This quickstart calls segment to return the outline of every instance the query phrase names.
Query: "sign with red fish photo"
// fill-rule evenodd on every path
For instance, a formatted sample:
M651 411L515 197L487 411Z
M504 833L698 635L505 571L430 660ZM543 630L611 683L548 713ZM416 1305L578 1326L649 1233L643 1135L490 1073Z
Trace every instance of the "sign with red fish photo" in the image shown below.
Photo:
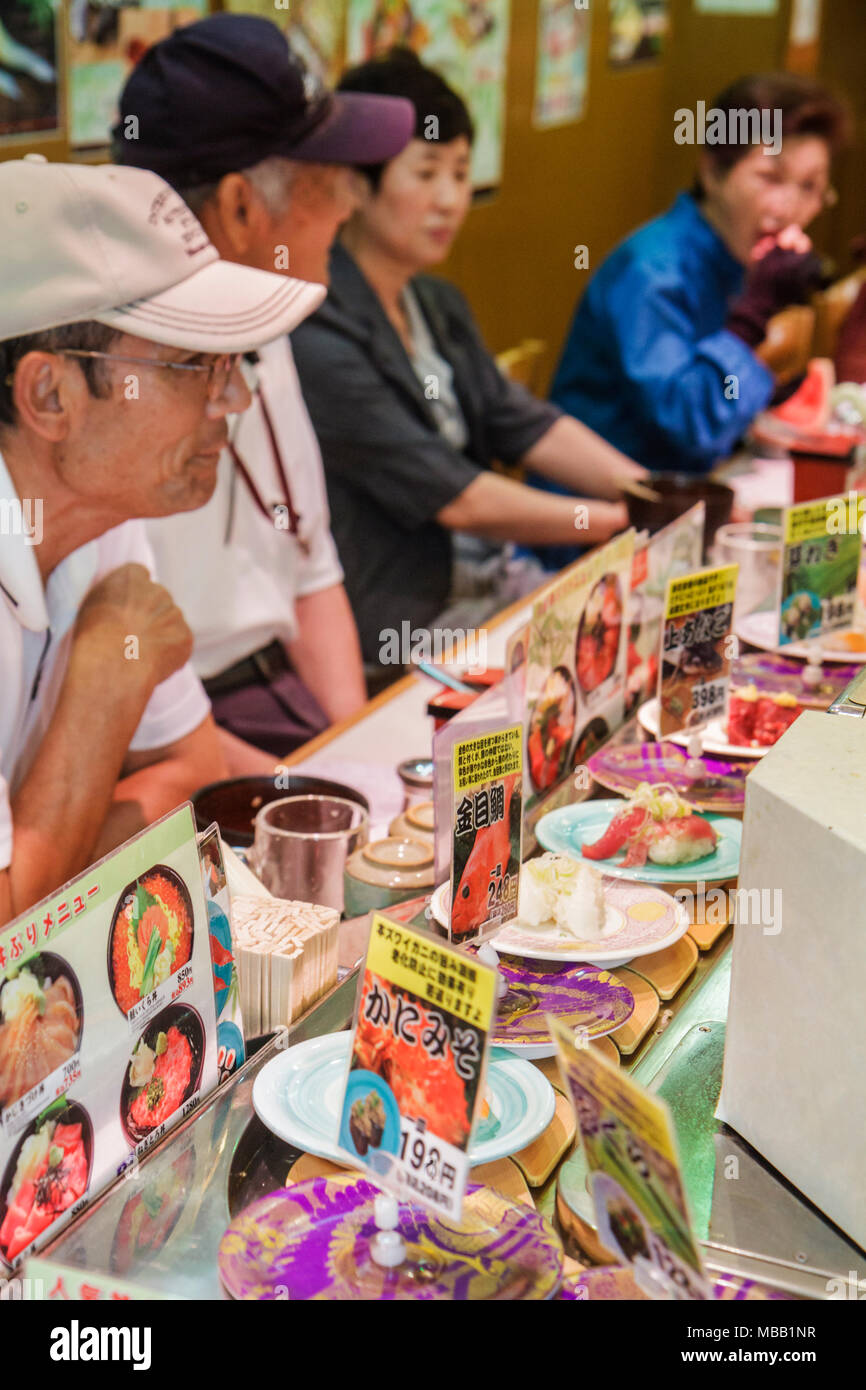
M185 805L128 842L0 931L0 1263L13 1266L35 1251L197 1104L217 1084L215 1004L205 899L191 806Z
M496 998L495 972L467 953L455 950L438 938L414 930L375 914L360 989L349 1067L341 1110L339 1144L355 1164L369 1170L377 1183L400 1198L458 1220L469 1175L469 1141L476 1115L483 1105L489 1039Z
M634 548L634 530L630 530L565 570L542 594L533 606L528 636L526 682L526 759L524 781L524 850L528 852L535 847L534 827L541 815L586 796L583 773L586 758L623 722L628 628L628 608Z
M738 571L738 565L730 565L672 579L667 586L659 659L659 721L661 738L685 729L697 729L717 719L724 719L728 700L732 651L731 636Z
M520 724L455 743L452 755L453 793L450 939L462 943L488 935L516 917L522 839L523 728Z

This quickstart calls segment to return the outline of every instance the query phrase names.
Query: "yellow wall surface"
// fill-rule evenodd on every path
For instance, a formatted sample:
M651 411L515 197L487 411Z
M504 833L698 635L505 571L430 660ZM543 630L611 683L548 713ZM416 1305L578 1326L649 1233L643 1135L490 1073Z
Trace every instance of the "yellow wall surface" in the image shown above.
M526 337L542 338L548 346L540 364L542 382L549 380L574 308L592 272L621 238L668 205L677 191L691 183L695 150L674 143L674 111L711 98L738 74L782 67L786 57L792 0L779 0L776 14L769 16L700 14L694 0L669 0L670 27L660 59L617 71L608 63L608 0L589 0L590 58L586 114L581 120L558 128L537 131L532 124L539 0L511 0L503 179L496 192L480 197L448 262L442 268L468 295L491 349L499 352ZM824 15L819 53L819 74L850 99L858 121L855 147L839 161L836 182L841 201L815 225L816 243L847 270L850 239L866 228L866 0L823 0ZM588 247L589 270L574 268L575 246ZM21 143L0 140L0 158L20 155ZM66 157L63 143L42 146L50 158Z

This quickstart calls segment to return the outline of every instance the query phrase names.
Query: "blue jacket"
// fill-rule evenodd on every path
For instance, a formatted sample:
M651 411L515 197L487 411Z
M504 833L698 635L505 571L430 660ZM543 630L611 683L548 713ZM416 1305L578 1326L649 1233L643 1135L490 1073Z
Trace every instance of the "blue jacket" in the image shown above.
M769 403L774 387L774 377L742 340L724 328L730 302L742 288L744 272L689 194L681 194L666 213L637 230L609 255L592 279L574 317L553 384L551 399L635 460L652 469L703 472L731 451L755 415Z

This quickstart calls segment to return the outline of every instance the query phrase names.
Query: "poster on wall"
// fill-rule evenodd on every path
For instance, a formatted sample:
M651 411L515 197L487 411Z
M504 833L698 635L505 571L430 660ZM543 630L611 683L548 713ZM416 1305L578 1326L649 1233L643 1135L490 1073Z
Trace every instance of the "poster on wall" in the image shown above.
M609 63L616 68L628 67L649 60L657 59L662 55L663 41L668 29L668 0L609 0Z
M131 70L152 44L164 38L176 28L200 18L208 12L207 0L163 0L156 6L145 0L124 0L123 5L95 0L69 0L67 42L69 143L72 148L106 147L110 141L110 131L116 120L119 94Z
M0 138L56 135L60 133L61 121L57 65L59 0L5 0L0 7Z
M272 20L285 34L293 49L317 78L329 86L334 86L341 72L341 50L347 0L283 0L283 5L277 5L274 0L224 0L223 8L233 13L252 14Z
M778 0L694 0L696 11L700 13L735 15L775 15L778 11Z
M588 9L576 9L572 0L539 0L535 93L532 124L539 129L551 128L578 120L585 114L588 80L590 17Z
M510 10L510 0L349 0L346 57L347 65L361 62L398 44L411 46L428 65L436 68L467 102L475 127L472 166L473 186L477 189L496 187L502 177L505 110L505 88Z

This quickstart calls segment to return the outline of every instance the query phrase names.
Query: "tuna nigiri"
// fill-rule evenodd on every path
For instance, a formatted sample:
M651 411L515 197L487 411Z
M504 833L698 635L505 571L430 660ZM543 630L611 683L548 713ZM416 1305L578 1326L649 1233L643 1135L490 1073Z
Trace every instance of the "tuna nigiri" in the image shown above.
M641 783L622 811L617 814L598 841L581 846L583 857L594 860L609 859L625 848L626 854L621 867L641 866L649 860L657 864L669 866L692 862L714 853L718 838L716 831L705 819L693 813L692 808L667 784L654 788L647 783Z

